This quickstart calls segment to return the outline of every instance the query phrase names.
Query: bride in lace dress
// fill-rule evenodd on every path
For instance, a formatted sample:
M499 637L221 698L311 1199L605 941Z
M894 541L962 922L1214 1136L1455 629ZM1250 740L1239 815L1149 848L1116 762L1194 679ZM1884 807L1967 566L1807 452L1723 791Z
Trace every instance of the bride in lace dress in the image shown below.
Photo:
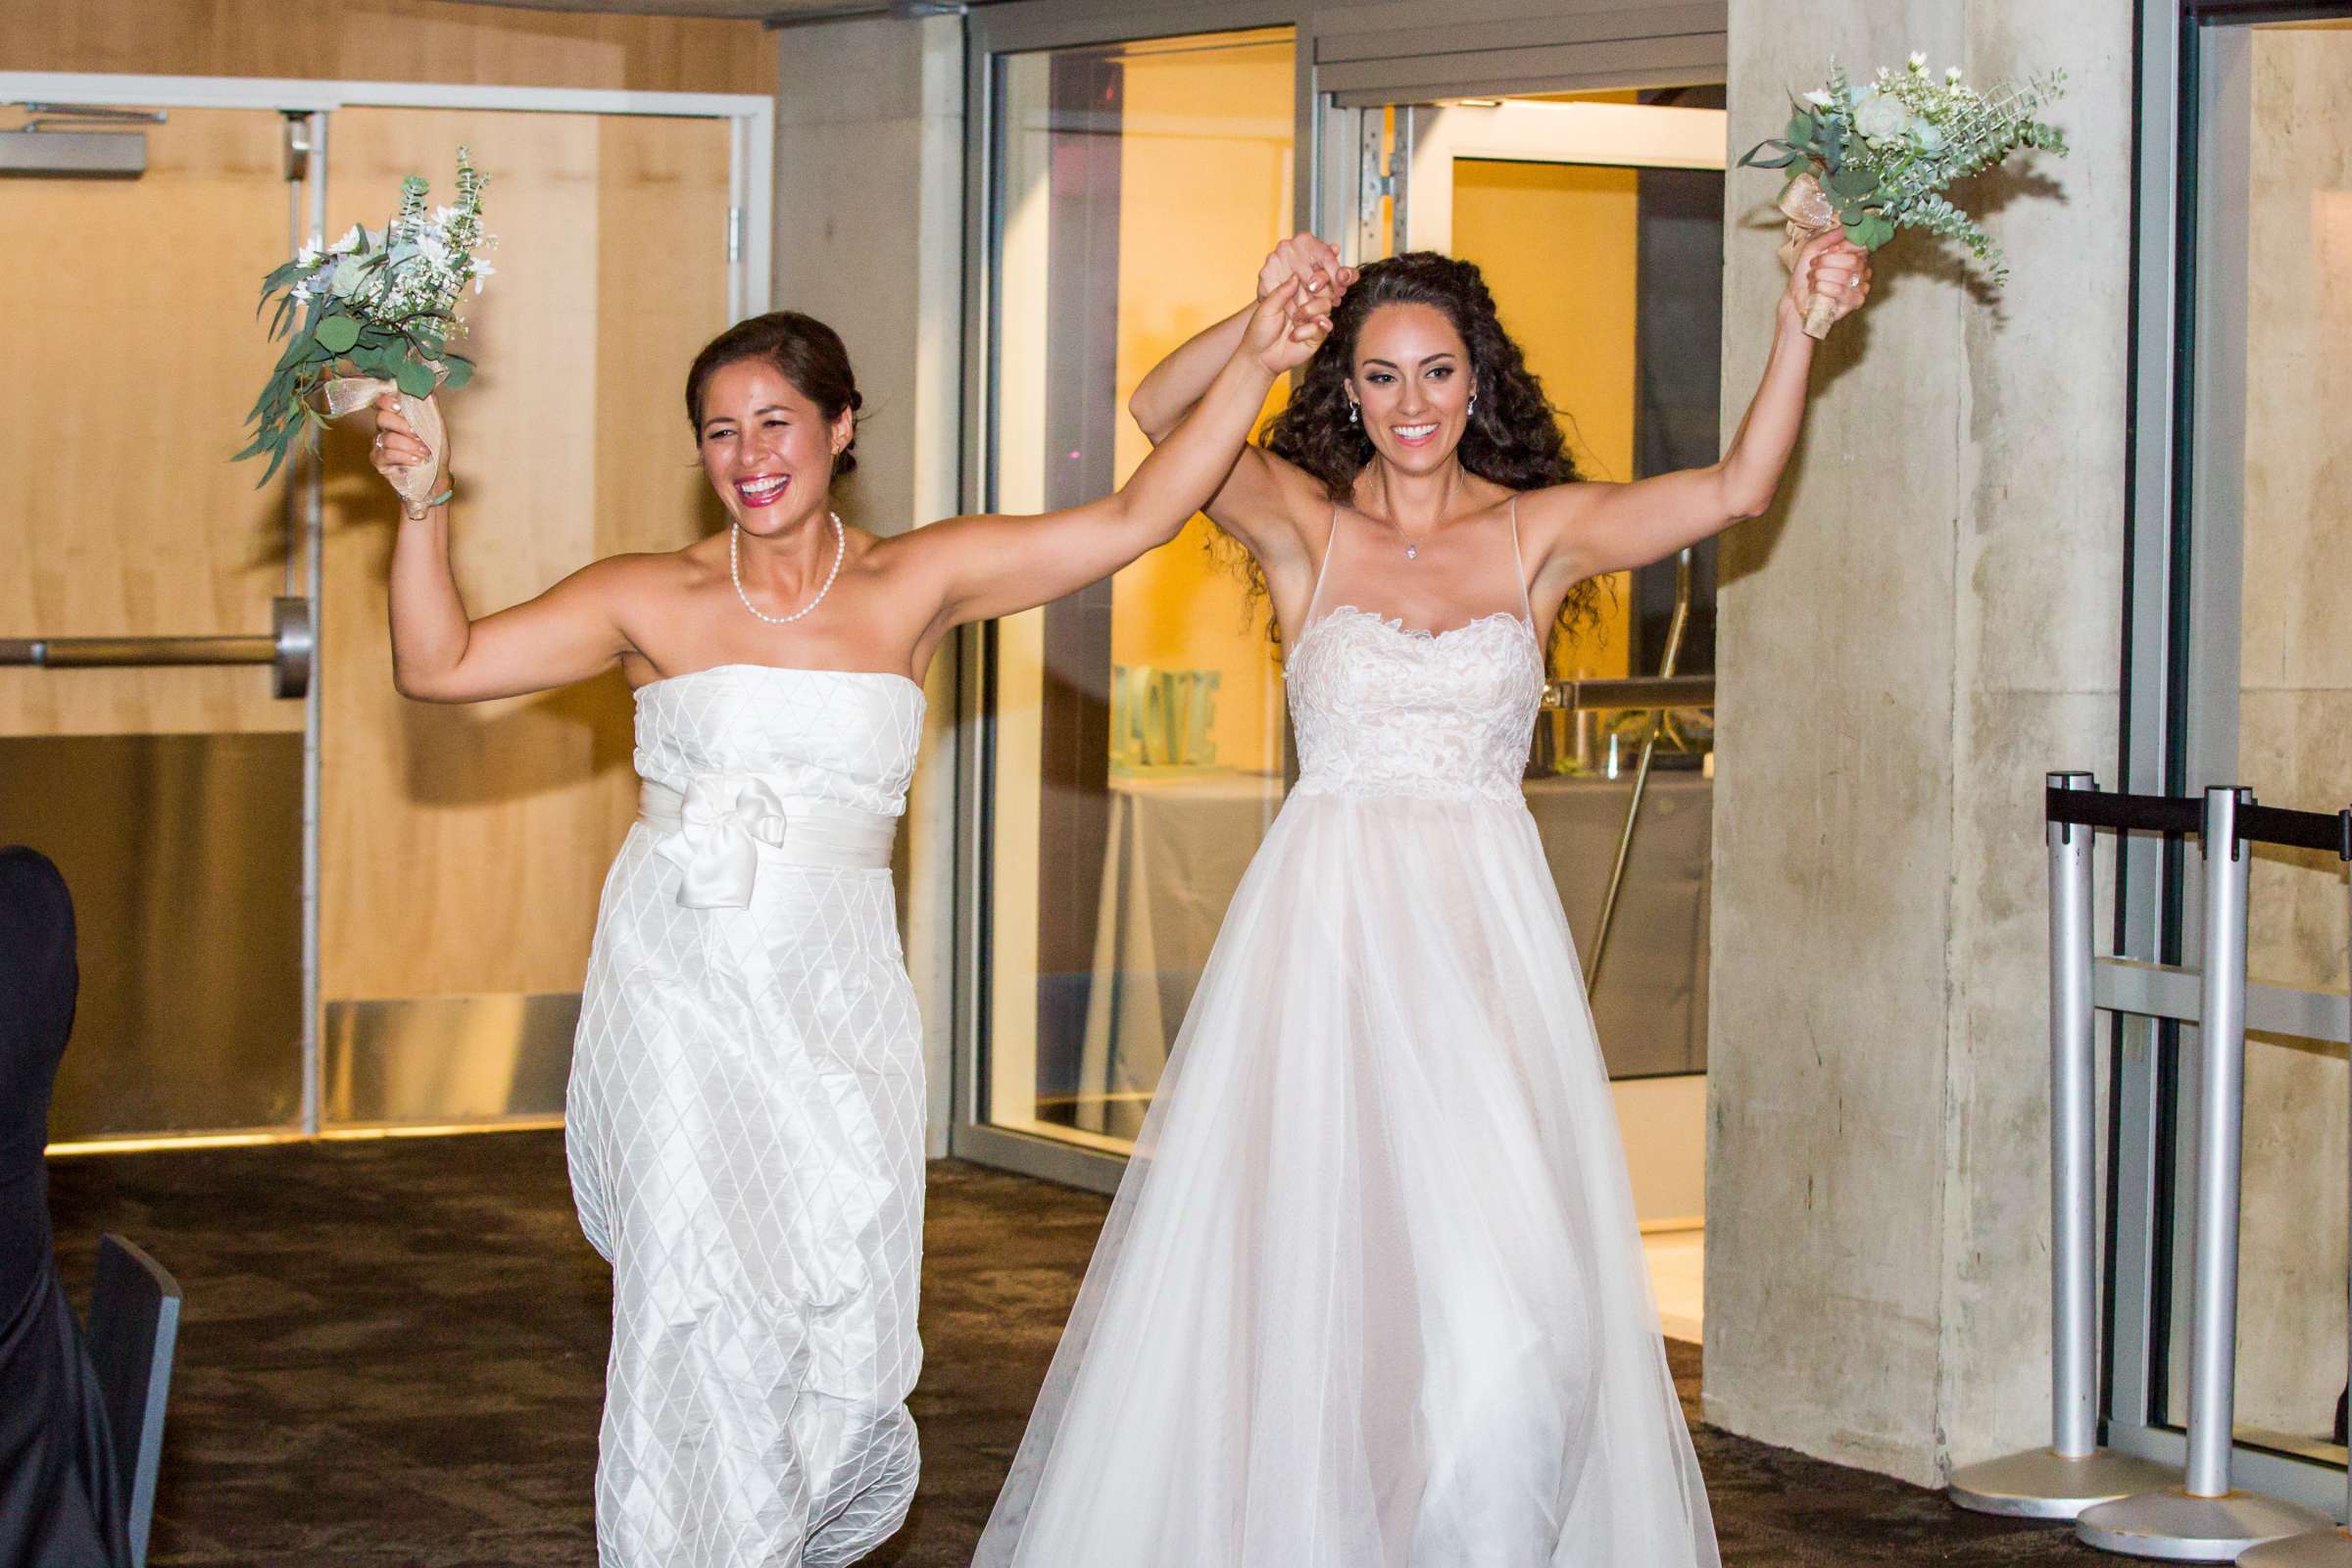
M1252 556L1281 628L1300 775L1234 897L976 1562L979 1568L1690 1568L1718 1562L1706 1496L1663 1356L1609 1092L1564 916L1519 785L1544 682L1545 628L1588 606L1596 576L1653 562L1765 509L1796 440L1811 362L1800 307L1816 288L1851 310L1868 294L1868 259L1840 237L1816 242L1797 264L1759 392L1720 464L1627 484L1575 483L1555 422L1472 265L1421 252L1352 270L1304 234L1278 248L1259 283L1339 295L1331 333L1263 446L1249 449L1207 510ZM1250 315L1247 310L1183 346L1145 380L1132 405L1147 433L1162 437L1199 399Z
M920 738L924 671L950 629L1075 592L1176 534L1229 468L1277 375L1302 362L1328 328L1328 302L1293 284L1266 298L1233 336L1200 403L1114 496L1038 517L967 516L884 539L845 527L827 507L832 480L851 469L858 395L839 337L810 318L783 312L743 322L707 346L688 374L686 403L704 468L731 527L678 552L597 561L528 603L473 620L452 578L446 507L408 514L392 553L390 612L396 682L406 696L444 703L513 696L622 668L634 687L642 808L605 885L574 1049L565 1140L582 1229L614 1268L614 1318L596 1491L600 1560L617 1568L787 1568L854 1562L898 1529L914 1490L918 1450L905 1400L914 1384L924 1130L921 1034L897 934L888 860ZM386 398L373 460L390 476L430 456Z

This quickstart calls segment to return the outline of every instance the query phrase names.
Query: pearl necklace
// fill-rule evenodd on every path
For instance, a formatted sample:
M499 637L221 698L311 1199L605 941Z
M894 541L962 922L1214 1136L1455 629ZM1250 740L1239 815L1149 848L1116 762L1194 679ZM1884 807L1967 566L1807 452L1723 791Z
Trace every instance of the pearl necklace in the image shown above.
M781 616L764 613L753 605L740 579L739 563L740 524L730 523L730 576L739 599L747 611L763 623L778 625L793 623L812 612L825 598L838 575L846 553L846 533L837 513L828 514L836 538L836 553L832 567L823 585L802 610Z

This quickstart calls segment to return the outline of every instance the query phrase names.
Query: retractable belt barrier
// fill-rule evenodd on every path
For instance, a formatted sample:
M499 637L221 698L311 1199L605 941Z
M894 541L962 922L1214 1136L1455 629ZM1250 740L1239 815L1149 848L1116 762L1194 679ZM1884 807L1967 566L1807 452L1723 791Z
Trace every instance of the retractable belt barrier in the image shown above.
M2166 1560L2241 1562L2253 1568L2352 1568L2352 1539L2324 1513L2231 1487L2240 1165L2243 1133L2249 846L2263 844L2323 851L2352 863L2352 809L2330 815L2261 807L2243 787L2212 787L2199 799L2101 793L2089 773L2048 774L2044 809L2050 873L2053 1404L2051 1446L1959 1470L1948 1487L1953 1502L1980 1512L2075 1520L2078 1538L2100 1549ZM2094 1207L2092 843L2098 828L2198 836L2205 868L2203 953L2197 1019L2201 1034L2188 1422L2185 1471L2097 1446Z

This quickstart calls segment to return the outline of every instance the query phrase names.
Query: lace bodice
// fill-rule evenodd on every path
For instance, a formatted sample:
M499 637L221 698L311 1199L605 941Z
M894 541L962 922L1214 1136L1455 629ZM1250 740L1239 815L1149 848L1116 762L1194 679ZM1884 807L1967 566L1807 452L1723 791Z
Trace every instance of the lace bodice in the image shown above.
M789 798L834 802L891 815L902 814L919 745L925 695L913 682L897 674L726 664L648 683L637 689L635 767L642 778L681 792L696 776L726 771L758 775Z
M1293 793L1518 801L1533 729L1544 687L1541 643L1523 615L1499 612L1442 632L1415 631L1354 606L1343 606L1313 621L1298 639L1284 667L1302 773Z

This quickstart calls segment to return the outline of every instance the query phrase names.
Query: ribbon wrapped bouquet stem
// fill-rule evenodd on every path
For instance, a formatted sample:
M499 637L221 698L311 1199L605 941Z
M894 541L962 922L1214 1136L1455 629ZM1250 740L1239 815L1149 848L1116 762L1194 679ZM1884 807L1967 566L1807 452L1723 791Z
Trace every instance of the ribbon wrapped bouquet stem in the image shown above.
M1795 176L1786 185L1776 205L1787 220L1786 237L1778 252L1785 269L1793 273L1804 246L1840 225L1838 215L1814 174L1808 172ZM1815 340L1825 339L1837 317L1837 303L1827 296L1816 294L1808 298L1802 327Z

